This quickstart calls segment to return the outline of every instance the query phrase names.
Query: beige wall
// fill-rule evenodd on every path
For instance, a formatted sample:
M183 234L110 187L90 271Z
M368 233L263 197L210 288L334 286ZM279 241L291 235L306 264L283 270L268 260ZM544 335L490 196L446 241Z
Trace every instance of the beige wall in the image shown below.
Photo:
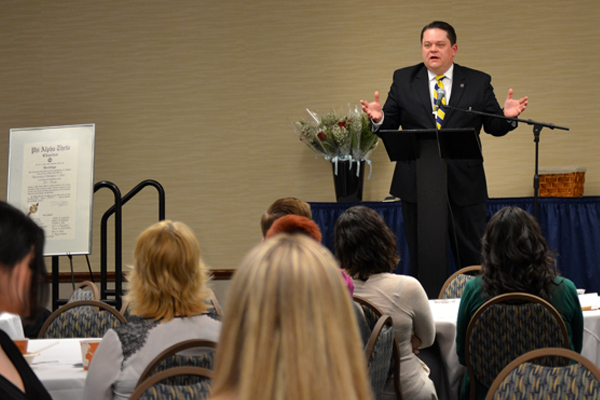
M401 1L368 2L360 1L117 1L3 1L0 22L0 161L0 188L6 188L9 128L96 123L95 181L110 180L126 192L142 180L150 178L163 183L167 193L167 218L186 221L197 233L207 263L216 269L235 268L243 254L260 239L259 217L275 198L291 195L310 201L334 201L330 164L315 157L292 133L288 122L304 115L304 107L325 111L371 97L375 89L386 95L394 68L420 63L419 32L423 25L441 16L457 28L459 49L455 62L490 73L501 104L509 87L514 87L517 96L529 95L530 105L523 117L570 127L570 132L543 130L541 145L541 166L586 165L587 169L586 195L600 195L600 161L596 155L600 140L597 132L600 85L595 69L600 63L600 12L595 1L521 1L485 2L474 0L443 2ZM505 138L482 137L491 197L532 196L534 145L531 127L523 125ZM148 188L125 209L123 261L130 263L133 242L140 231L156 220L155 194ZM392 170L381 145L373 154L373 176L366 184L364 200L379 200L386 196ZM102 213L111 204L112 194L105 189L95 195L94 269L98 269L98 224ZM85 270L84 261L77 258L77 270ZM433 11L436 4L442 6L442 13Z

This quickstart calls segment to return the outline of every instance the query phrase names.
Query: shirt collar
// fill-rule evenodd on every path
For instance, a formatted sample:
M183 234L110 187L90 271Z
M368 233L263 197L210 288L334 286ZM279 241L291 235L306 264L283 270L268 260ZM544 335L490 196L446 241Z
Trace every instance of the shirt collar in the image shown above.
M450 67L443 75L451 81L452 81L453 77L454 64L453 63ZM434 80L437 75L429 70L427 70L429 81Z

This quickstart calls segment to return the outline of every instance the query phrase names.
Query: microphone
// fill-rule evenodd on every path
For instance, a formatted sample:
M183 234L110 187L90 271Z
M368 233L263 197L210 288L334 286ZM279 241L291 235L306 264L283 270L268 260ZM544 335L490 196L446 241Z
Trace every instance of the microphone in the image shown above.
M445 89L441 88L438 88L437 91L437 100L435 106L435 111L437 112L438 109L443 107L443 105L442 101L446 94Z

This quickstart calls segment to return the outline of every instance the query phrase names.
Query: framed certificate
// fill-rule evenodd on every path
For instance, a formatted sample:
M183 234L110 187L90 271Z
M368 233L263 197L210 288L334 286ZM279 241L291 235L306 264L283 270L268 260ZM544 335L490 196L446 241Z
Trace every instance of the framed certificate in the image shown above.
M90 254L92 242L92 214L95 124L83 124L79 125L47 127L10 129L7 201L27 214L40 226L44 229L46 240L44 251L45 256Z

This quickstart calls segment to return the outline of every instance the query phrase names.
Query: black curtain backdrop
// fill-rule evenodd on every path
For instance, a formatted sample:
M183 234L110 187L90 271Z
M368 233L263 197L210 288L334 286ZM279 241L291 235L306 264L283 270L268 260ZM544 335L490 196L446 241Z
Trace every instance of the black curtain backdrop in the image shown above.
M558 255L557 259L559 272L574 282L578 288L585 288L587 292L600 292L600 196L577 198L539 198L539 223L550 246ZM310 203L314 220L319 226L323 236L322 243L334 253L333 231L338 216L351 206L360 205L370 207L379 213L396 236L399 251L402 258L395 273L409 274L408 253L403 226L400 202L364 202L355 204L341 203ZM533 215L533 197L522 198L497 198L488 200L488 218L504 206L516 206L524 209ZM450 256L450 274L456 270Z

